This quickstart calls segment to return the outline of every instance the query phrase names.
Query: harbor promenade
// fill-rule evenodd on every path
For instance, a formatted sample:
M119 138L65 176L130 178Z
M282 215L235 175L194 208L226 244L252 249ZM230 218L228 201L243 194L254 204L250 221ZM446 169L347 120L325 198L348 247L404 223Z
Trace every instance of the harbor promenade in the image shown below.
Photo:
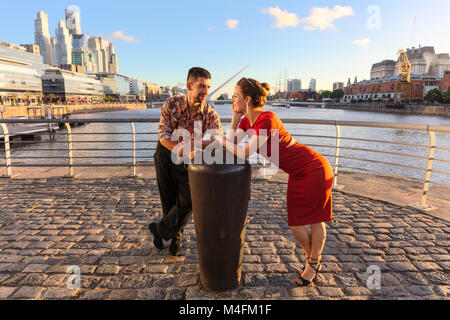
M333 190L334 220L328 224L327 240L323 256L323 267L314 286L304 288L296 287L293 281L304 262L303 254L287 225L285 193L287 185L280 179L263 180L254 178L248 212L242 269L242 282L237 289L222 293L207 292L200 284L195 232L193 219L186 225L181 254L178 258L170 255L167 248L161 251L154 249L148 227L149 223L162 217L157 185L154 173L135 178L120 177L68 178L57 177L0 179L0 299L216 299L448 299L450 283L449 277L450 265L449 243L450 223L445 220L386 202ZM370 277L377 266L380 271L380 288L373 287ZM79 289L73 287L74 277L79 269Z

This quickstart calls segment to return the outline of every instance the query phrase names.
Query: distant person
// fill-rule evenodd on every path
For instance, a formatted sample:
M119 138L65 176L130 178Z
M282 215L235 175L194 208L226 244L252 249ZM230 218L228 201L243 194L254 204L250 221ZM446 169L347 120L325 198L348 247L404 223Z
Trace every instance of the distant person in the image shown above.
M163 213L163 218L157 223L151 223L148 227L154 238L153 243L160 250L164 249L163 240L172 240L169 249L171 255L179 255L183 233L183 228L191 216L192 212L192 205L188 179L188 172L185 164L176 164L172 162L171 152L177 152L179 156L183 156L183 148L180 147L183 141L172 141L172 133L177 129L185 129L189 131L192 139L194 132L194 122L202 121L202 135L209 129L215 129L222 133L222 129L218 114L206 101L210 89L211 75L208 71L202 68L194 67L189 70L186 84L188 91L187 96L173 97L166 100L161 110L161 118L159 124L158 137L159 141L154 156L157 179Z
M287 202L288 224L298 242L302 247L305 253L307 263L299 273L299 278L294 281L300 286L310 285L316 278L321 268L321 257L326 238L326 229L325 222L332 221L332 199L331 190L333 179L333 171L329 163L324 157L307 146L300 143L293 139L280 120L274 113L263 109L270 86L266 83L261 83L253 79L242 78L235 87L232 102L232 120L229 132L234 132L239 128L236 141L232 141L228 132L226 137L215 137L228 150L238 156L242 155L248 158L252 150L257 150L258 153L268 151L262 156L269 157L275 152L279 152L279 163L275 163L279 168L289 174L287 193ZM273 134L278 134L279 150L273 150L271 140L276 138ZM249 132L249 141L243 146L239 146L239 142L246 136L242 132ZM262 129L266 131L266 135L260 133ZM311 232L306 228L309 224ZM265 143L267 148L262 148Z

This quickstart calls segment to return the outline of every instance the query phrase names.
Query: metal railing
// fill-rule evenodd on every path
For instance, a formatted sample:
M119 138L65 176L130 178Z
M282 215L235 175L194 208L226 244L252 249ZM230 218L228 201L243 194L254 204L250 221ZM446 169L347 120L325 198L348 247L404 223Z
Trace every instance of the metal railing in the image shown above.
M153 166L153 162L137 162L138 158L152 158L152 156L138 157L135 151L154 151L156 148L136 148L136 143L157 143L157 136L152 140L136 140L137 135L156 135L158 132L136 132L135 123L157 123L160 119L150 118L138 118L134 119L10 119L0 120L0 126L3 130L3 138L5 157L6 177L13 177L12 167L68 167L68 177L74 177L74 167L89 167L130 166L130 163L88 163L82 164L74 163L74 159L96 158L113 159L132 159L133 176L136 176L136 168L140 166ZM359 170L367 173L411 180L409 176L394 174L385 171L369 169L358 166L341 165L339 160L346 159L364 163L407 168L413 170L418 170L424 173L421 202L413 206L421 210L429 210L433 208L427 205L427 198L429 191L430 182L449 188L448 184L431 181L432 172L442 175L450 176L450 172L432 169L433 162L438 161L444 163L450 163L450 159L435 158L435 153L437 149L449 151L448 147L438 146L436 142L436 133L450 133L450 126L439 126L391 123L351 121L340 121L293 119L281 119L284 124L299 125L310 125L331 126L335 128L335 135L322 135L292 134L293 137L328 139L335 139L335 144L307 144L308 146L335 149L333 154L322 153L323 156L334 158L333 164L335 176L333 188L339 188L338 182L339 170L344 169ZM52 135L64 135L68 138L63 141L51 141L52 144L61 143L67 144L67 148L49 149L32 149L36 151L62 151L67 152L67 156L47 157L15 157L15 159L65 159L69 161L65 164L55 163L32 164L12 163L11 144L29 143L29 141L12 141L7 124L57 124L66 128L66 132L51 132ZM429 137L428 145L402 142L352 137L342 137L341 132L341 127L363 127L412 130L426 132ZM132 135L132 140L74 140L73 138L80 135L99 135L95 132L72 132L72 126L76 124L87 124L91 123L130 123L131 132L101 132L102 135L112 134L117 135ZM426 160L426 166L422 167L346 155L345 150L361 151L365 153L378 153ZM418 149L428 149L428 156L423 156L418 154L393 152L389 150L381 150L368 147L371 143L406 146ZM131 143L133 148L74 148L73 143ZM132 151L130 156L99 156L91 157L75 156L78 151ZM367 147L361 148L342 146L342 142L347 140L366 143ZM231 119L222 119L222 123L229 123ZM268 163L264 159L263 166Z

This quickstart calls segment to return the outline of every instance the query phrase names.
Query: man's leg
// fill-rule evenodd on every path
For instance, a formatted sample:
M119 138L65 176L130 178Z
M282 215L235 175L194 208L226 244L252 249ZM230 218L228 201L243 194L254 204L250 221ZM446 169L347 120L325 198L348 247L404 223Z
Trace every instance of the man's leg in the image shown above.
M158 142L158 144L154 156L155 164L155 168L162 209L163 213L163 217L169 214L170 209L176 204L177 194L177 185L173 175L173 164L171 160L171 152ZM163 238L159 231L159 224L155 223L151 223L149 226L150 231L154 237L154 246L160 250L164 249L162 238Z
M177 182L173 170L174 165L171 160L171 152L166 148L162 144L158 143L154 156L155 164L155 168L157 179L158 186L161 202L163 214L164 216L168 214L171 208L176 204L177 196Z
M185 165L173 165L173 171L176 181L177 192L176 203L163 218L158 225L161 236L166 240L173 239L190 219L192 212L192 207L187 168Z

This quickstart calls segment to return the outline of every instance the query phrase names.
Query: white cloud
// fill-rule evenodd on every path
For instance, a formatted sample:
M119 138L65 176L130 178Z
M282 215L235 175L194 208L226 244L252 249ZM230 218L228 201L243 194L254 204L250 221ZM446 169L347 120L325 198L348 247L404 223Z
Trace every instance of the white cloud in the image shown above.
M371 40L368 38L363 38L365 39L354 40L352 43L355 45L364 48L362 47L366 47L370 44Z
M228 19L225 23L225 24L230 30L235 29L236 29L239 22L238 20L232 19Z
M129 42L137 42L139 41L132 36L126 35L122 30L118 30L118 31L113 32L111 36L108 38L112 38L110 39L114 40Z
M299 23L299 19L297 15L298 14L288 12L287 10L282 10L278 7L270 7L272 8L267 8L262 10L263 13L267 13L271 15L275 20L275 24L274 22L273 27L283 29L289 27L297 27Z
M304 30L310 31L311 30L327 30L325 29L335 30L336 28L333 22L338 19L348 16L353 16L354 12L353 8L349 6L341 6L337 5L330 9L327 7L313 7L309 16L300 20L305 24Z

